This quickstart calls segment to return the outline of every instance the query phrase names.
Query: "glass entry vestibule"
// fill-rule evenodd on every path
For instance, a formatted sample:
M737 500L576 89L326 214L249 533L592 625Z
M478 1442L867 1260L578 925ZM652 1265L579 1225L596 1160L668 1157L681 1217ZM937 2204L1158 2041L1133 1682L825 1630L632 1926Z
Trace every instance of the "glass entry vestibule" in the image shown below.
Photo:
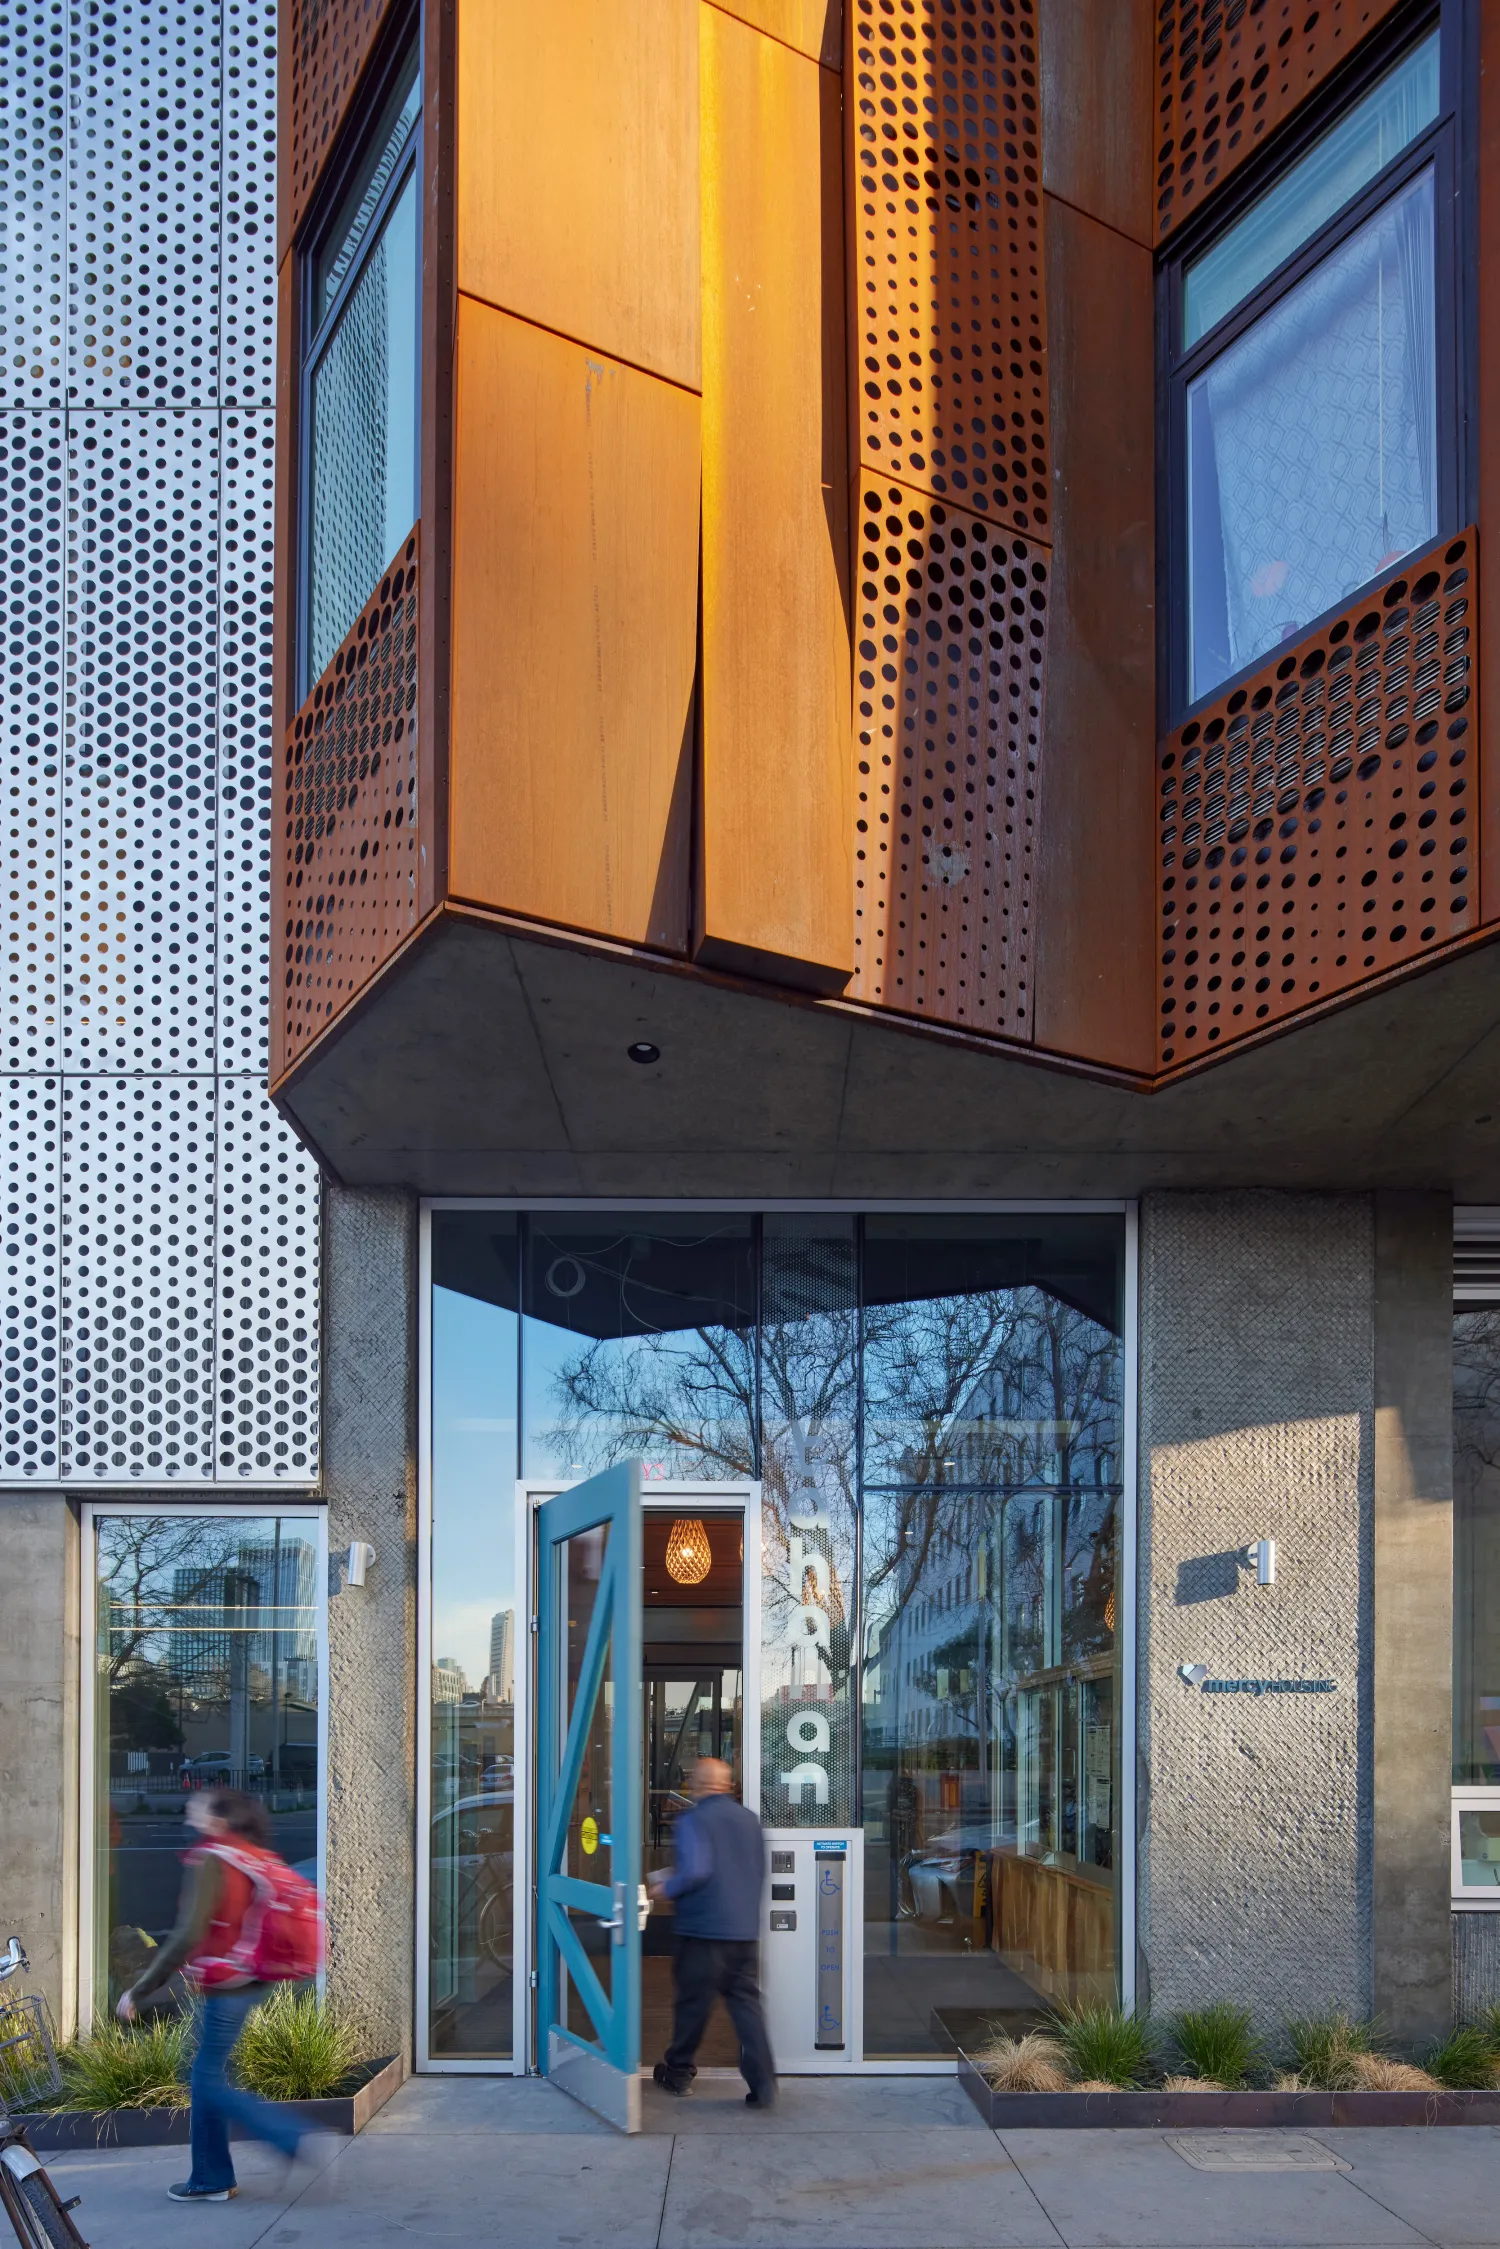
M793 2007L779 2040L807 2046L794 2067L941 2066L990 2022L1021 2028L1059 1998L1101 1998L1121 1988L1122 1778L1127 1214L1121 1208L838 1212L437 1206L425 1218L424 1733L419 2059L436 2068L546 2068L537 2015L537 1513L540 1502L620 1463L640 1462L644 1498L633 1678L611 1677L607 1708L636 1740L637 1882L666 1859L694 1757L722 1755L767 1828L774 1869L763 1946L772 2021L810 1923L774 1894L804 1890L818 1849L821 1886L846 1895L847 1987L815 2044ZM655 2059L666 2022L669 1924L653 1913L641 1937L643 2060Z

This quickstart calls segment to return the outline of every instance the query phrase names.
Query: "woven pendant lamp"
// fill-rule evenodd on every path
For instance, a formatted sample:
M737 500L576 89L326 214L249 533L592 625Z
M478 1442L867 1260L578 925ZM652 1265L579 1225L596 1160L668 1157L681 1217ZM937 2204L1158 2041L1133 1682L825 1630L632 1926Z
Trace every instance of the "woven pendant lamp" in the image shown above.
M712 1556L706 1529L702 1520L697 1518L676 1518L672 1525L666 1548L666 1565L672 1580L685 1585L698 1585L706 1576L711 1566Z

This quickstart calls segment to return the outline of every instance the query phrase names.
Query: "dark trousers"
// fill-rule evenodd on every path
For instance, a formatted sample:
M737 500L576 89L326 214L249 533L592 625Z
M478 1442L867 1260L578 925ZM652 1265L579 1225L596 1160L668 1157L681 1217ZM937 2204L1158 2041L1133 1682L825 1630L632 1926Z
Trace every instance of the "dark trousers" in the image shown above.
M716 1994L723 1997L740 2043L740 2070L753 2094L768 2099L774 2096L775 2070L763 2017L758 1976L758 1944L754 1941L739 1942L680 1935L676 1941L673 2039L664 2059L668 2079L680 2085L690 2080Z
M191 2185L218 2192L235 2185L235 2174L229 2148L229 2128L232 2123L249 2135L269 2142L289 2157L296 2156L302 2129L294 2120L265 2101L228 2082L227 2065L251 2008L266 1995L264 1985L245 1990L206 1992L200 2004L197 2041L191 2072Z

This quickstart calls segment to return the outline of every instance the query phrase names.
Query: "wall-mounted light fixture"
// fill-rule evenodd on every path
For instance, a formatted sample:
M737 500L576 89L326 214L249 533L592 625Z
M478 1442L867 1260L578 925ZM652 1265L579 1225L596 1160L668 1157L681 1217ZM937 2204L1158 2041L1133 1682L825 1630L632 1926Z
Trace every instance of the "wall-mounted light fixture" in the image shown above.
M1254 1543L1250 1550L1256 1574L1257 1587L1270 1587L1276 1584L1276 1542L1273 1538L1263 1537Z
M370 1543L358 1540L351 1543L348 1550L345 1574L345 1587L364 1588L367 1571L377 1560L376 1550Z

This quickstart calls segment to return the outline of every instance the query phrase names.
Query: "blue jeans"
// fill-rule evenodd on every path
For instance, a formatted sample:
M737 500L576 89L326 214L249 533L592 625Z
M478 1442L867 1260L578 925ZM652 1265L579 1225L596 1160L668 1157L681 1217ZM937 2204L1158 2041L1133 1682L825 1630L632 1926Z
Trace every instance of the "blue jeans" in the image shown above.
M277 2146L289 2159L296 2155L302 2134L298 2123L269 2103L227 2082L227 2065L251 2008L266 1994L262 1985L246 1989L205 1993L200 2005L198 2037L191 2072L191 2185L205 2191L224 2191L236 2183L229 2147L229 2126L235 2123L243 2132Z

